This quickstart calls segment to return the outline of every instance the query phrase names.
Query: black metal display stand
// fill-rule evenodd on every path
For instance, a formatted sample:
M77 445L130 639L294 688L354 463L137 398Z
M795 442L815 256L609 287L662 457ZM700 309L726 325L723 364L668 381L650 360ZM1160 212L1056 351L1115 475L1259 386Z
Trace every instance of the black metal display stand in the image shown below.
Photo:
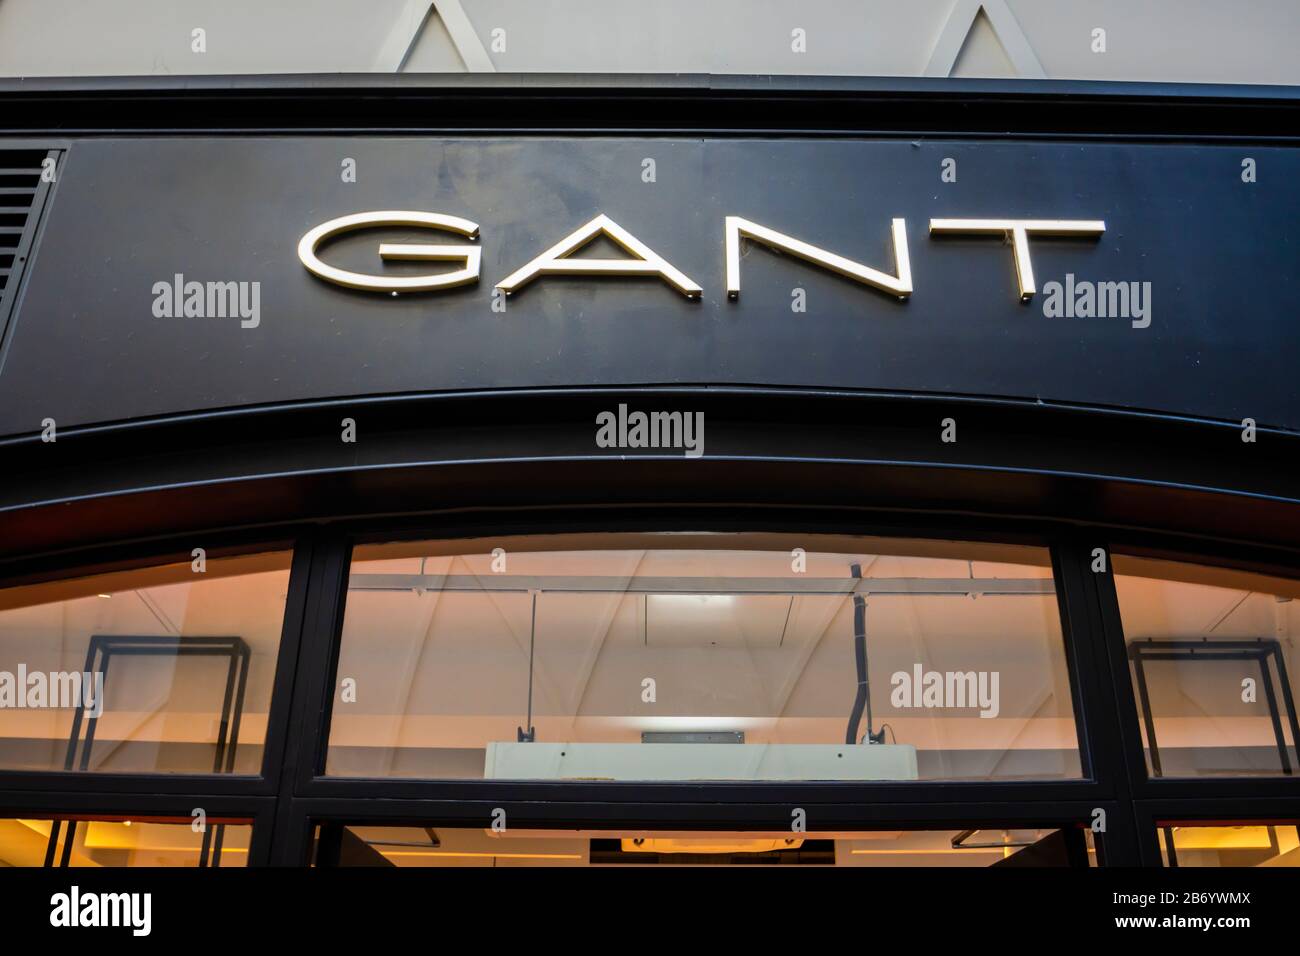
M1182 640L1160 641L1145 639L1129 643L1128 654L1134 666L1143 721L1146 731L1153 778L1163 776L1144 664L1149 661L1254 661L1260 667L1266 700L1278 750L1283 774L1291 775L1293 771L1278 703L1278 691L1274 686L1274 675L1268 665L1269 658L1273 660L1280 690L1293 740L1300 746L1300 726L1280 644L1272 639L1238 640Z
M65 761L65 770L88 771L99 718L103 710L109 667L114 656L224 657L229 660L212 769L213 773L233 773L251 650L241 637L202 637L91 635L84 673L102 675L101 699L96 702L96 711L87 715L84 697L75 711ZM224 823L204 828L199 866L219 866L224 834ZM76 828L76 820L69 820L58 866L69 866ZM63 821L54 820L46 852L45 866L53 866ZM83 721L86 735L81 740Z
M1143 722L1145 727L1153 777L1163 776L1144 664L1149 661L1254 661L1259 667L1283 774L1292 776L1293 770L1278 703L1279 692L1274 686L1274 674L1268 665L1271 658L1276 669L1276 676L1293 741L1300 747L1300 728L1280 643L1274 639L1236 640L1213 640L1212 639L1157 641L1150 638L1129 643L1128 654L1134 666ZM1178 866L1172 828L1166 826L1163 831L1168 866Z

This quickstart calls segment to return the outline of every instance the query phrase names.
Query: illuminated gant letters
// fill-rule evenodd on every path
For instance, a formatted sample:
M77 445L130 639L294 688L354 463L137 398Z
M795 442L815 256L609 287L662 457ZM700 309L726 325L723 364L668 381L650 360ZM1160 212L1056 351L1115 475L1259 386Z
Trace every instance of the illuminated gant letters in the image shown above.
M328 265L318 255L319 246L328 239L355 230L388 226L422 227L477 240L479 228L475 222L449 215L410 211L375 211L344 216L324 223L305 233L298 245L299 258L308 270L325 281L355 289L391 293L435 291L479 282L482 250L475 245L380 243L378 250L381 259L455 261L462 266L454 271L421 275L373 275L348 271ZM495 288L508 295L545 276L655 276L688 298L698 300L702 287L609 217L601 213L495 284ZM894 258L894 273L882 271L736 215L724 219L724 247L727 294L734 301L741 293L740 240L747 239L787 253L862 284L905 300L914 291L905 218L894 218L891 223ZM1021 300L1030 299L1036 290L1029 245L1029 236L1097 237L1105 231L1105 222L1088 220L986 219L931 219L930 235L997 235L1011 243ZM630 254L625 258L571 258L572 254L603 234Z

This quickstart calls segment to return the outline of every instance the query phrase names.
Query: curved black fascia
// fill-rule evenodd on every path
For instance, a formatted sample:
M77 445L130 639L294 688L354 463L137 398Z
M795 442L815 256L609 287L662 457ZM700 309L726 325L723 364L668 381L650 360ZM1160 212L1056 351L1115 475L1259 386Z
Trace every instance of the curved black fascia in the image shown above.
M0 443L8 479L0 493L0 573L116 543L246 530L267 535L304 522L341 521L359 527L445 526L472 512L499 530L531 508L621 520L641 509L673 509L687 525L693 513L714 522L733 514L778 527L777 513L857 514L856 524L944 527L1011 535L1046 525L1206 554L1222 553L1283 566L1300 565L1300 490L1290 464L1300 457L1300 436L1264 431L1248 444L1235 424L1039 404L908 395L732 388L646 387L403 396L241 410L63 431L53 444L32 437ZM663 449L603 449L595 446L596 415L624 403L632 410L704 413L706 445L700 459ZM341 441L343 418L355 419L357 442ZM942 441L943 419L956 422L957 442Z
M943 522L1008 529L1043 522L1105 529L1112 536L1261 555L1273 552L1286 565L1300 540L1300 489L1291 474L1300 437L1262 430L1255 444L1242 443L1237 424L972 398L702 388L587 390L395 397L258 408L60 432L55 445L30 438L0 442L0 557L28 559L219 529L276 529L330 519L372 526L395 514L488 513L522 513L519 509L689 509L757 515L803 507L937 525ZM401 75L0 79L0 134L77 135L155 133L400 132L816 134L977 137L1124 138L1157 142L1196 140L1300 141L1300 89L1284 87L1029 81L762 76ZM627 452L632 462L593 447L591 418L623 395L635 408L705 410L709 422L705 458L692 461ZM357 416L362 440L352 447L338 442L338 420ZM938 421L950 415L960 423L957 444L940 443Z
M0 79L0 130L17 134L51 135L189 132L427 131L596 132L825 133L888 135L1116 137L1147 139L1274 139L1293 142L1300 137L1300 92L1295 87L1205 84L748 75L530 74L325 74L289 75Z

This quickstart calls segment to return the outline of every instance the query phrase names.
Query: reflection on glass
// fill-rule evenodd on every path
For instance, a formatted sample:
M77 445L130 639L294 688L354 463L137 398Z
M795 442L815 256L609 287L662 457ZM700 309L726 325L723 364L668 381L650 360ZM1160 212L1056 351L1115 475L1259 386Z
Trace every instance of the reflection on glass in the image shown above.
M326 767L331 775L560 780L860 780L1066 778L1080 776L1077 736L1052 573L1045 550L967 543L723 534L576 536L366 546L353 553Z
M1243 824L1239 823L1167 823L1160 827L1160 844L1164 866L1209 867L1235 867L1252 866L1275 867L1300 867L1300 830L1295 821L1280 823Z
M1300 583L1224 569L1114 555L1116 584L1149 771L1152 776L1290 775L1297 773L1296 739L1300 734L1295 701L1295 676L1300 665L1296 639L1300 634Z
M0 866L23 867L53 866L76 867L246 867L252 826L248 820L208 818L196 830L196 821L190 818L58 816L39 819L0 819Z
M325 824L317 829L316 865L423 867L469 867L707 865L797 865L861 867L1095 866L1091 835L1085 828L1057 829L909 830L825 832L701 831L507 830Z
M254 774L259 772L288 585L290 554L273 554L209 560L199 573L188 563L0 590L0 769Z

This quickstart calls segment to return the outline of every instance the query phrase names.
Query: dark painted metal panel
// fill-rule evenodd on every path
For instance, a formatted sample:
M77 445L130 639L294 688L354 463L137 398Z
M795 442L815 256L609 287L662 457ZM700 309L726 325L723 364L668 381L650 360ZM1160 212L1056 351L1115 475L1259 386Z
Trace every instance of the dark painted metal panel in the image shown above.
M31 434L48 415L62 427L195 410L336 396L528 386L743 383L1001 396L1142 409L1300 429L1295 367L1300 345L1292 304L1300 295L1299 154L1279 147L865 140L272 138L81 139L73 145L0 375L0 434ZM342 290L309 276L296 259L296 241L308 228L337 215L384 207L432 210L470 217L482 225L483 280L477 287L400 298ZM1033 240L1039 287L1072 271L1079 279L1151 281L1153 324L1138 330L1123 319L1046 318L1038 296L1029 306L1018 303L1010 250L995 239L929 239L929 217L1105 218L1109 229L1100 240ZM704 301L692 304L656 280L543 279L517 294L504 315L490 309L490 285L599 212L607 213L705 287ZM889 267L888 219L907 216L917 293L906 303L757 247L744 257L742 300L728 303L723 288L723 216L735 213L884 269ZM162 319L152 316L153 285L180 272L186 279L261 282L261 323L242 329L238 319ZM376 265L375 234L341 241L330 261L368 268ZM1241 183L1240 161L1247 154L1259 163L1259 183ZM958 183L939 182L942 158L958 160ZM358 160L358 183L340 182L342 158ZM807 289L808 312L790 312L794 286ZM640 181L644 157L657 160L657 184Z
M716 502L890 507L1100 522L1119 528L1170 531L1292 548L1300 537L1300 508L1290 466L1300 440L1265 434L1257 444L1242 444L1237 428L1020 403L1001 404L715 388L547 391L328 404L170 420L163 424L68 431L53 445L31 438L0 443L8 467L0 496L0 554L20 555L194 529L409 511L554 505ZM594 443L596 415L621 403L635 409L693 410L705 416L705 455L696 460L670 449L598 449ZM342 418L356 421L358 442L340 442ZM941 421L956 420L959 441L943 442Z
M45 133L187 131L390 131L521 130L646 131L887 132L903 136L920 134L1108 136L1295 139L1300 95L1293 86L969 78L669 74L400 74L358 74L93 77L0 79L4 128Z

